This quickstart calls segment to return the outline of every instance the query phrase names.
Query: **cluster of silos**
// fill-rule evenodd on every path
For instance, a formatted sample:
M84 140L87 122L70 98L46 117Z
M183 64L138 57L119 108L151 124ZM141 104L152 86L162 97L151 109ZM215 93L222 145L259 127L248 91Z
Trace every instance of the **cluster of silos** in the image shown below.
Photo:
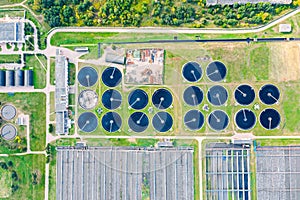
M14 86L18 87L22 86L31 87L33 86L33 70L23 70L17 69L19 70L0 70L0 86L9 87Z

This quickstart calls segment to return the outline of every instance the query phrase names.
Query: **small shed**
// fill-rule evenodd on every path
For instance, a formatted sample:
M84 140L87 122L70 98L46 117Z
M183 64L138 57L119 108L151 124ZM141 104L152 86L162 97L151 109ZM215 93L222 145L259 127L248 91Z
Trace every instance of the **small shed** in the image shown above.
M292 27L291 24L280 24L279 27L279 32L282 33L290 33L292 31Z
M106 62L118 64L123 65L125 64L125 57L123 56L118 55L110 53L107 53L105 59Z

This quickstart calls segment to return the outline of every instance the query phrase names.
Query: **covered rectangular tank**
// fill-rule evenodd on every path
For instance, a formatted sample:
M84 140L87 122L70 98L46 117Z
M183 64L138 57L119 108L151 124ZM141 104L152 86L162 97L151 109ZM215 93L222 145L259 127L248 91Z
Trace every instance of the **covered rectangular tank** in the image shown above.
M6 84L6 74L4 70L0 70L0 86L5 86Z
M15 86L24 86L24 71L19 69L20 70L16 70L15 73Z
M15 76L14 78L15 71L11 70L7 70L6 73L6 86L14 86L15 82Z
M33 70L25 70L25 86L33 86Z

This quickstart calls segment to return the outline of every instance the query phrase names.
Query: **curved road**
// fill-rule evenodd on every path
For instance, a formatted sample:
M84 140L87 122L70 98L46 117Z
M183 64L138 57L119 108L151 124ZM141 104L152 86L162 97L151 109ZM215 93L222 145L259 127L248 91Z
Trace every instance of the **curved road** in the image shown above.
M255 28L243 29L218 29L220 28L212 29L206 29L184 28L164 28L154 27L132 28L119 28L109 27L105 28L101 27L67 27L55 28L49 31L47 39L47 46L51 46L50 42L52 37L55 33L62 32L104 32L127 33L168 33L191 34L198 34L202 33L211 34L236 34L255 33L264 31L272 27L281 22L282 22L296 14L300 13L300 7L295 10L286 14L275 20L267 24L260 27Z

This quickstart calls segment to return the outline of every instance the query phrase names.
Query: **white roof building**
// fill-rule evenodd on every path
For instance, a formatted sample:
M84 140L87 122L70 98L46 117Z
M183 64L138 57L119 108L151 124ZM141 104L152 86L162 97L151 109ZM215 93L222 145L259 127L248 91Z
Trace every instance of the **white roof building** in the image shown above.
M290 33L292 30L291 24L280 24L279 27L279 32L284 33Z

